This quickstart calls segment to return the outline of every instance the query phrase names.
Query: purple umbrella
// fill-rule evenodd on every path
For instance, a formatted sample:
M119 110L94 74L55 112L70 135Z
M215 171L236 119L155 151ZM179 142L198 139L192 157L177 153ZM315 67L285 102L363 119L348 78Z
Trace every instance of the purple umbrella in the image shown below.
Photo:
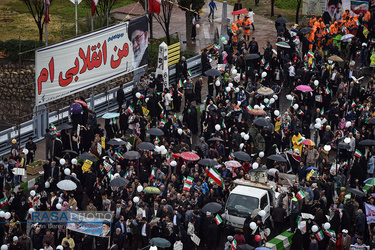
M311 87L307 85L300 85L296 87L296 89L304 92L309 92L313 91Z
M70 112L73 114L80 114L82 110L82 106L78 103L72 103L70 106Z

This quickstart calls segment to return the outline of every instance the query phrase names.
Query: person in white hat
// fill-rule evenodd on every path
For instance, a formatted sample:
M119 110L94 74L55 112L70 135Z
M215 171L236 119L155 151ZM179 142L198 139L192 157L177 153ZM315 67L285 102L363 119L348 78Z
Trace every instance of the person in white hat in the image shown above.
M228 237L227 235L227 242L225 243L224 250L232 250L232 246L231 245L233 240L233 236L229 235Z
M348 235L348 230L346 229L342 229L342 241L341 246L342 244L342 250L349 250L350 248L350 244L351 246L352 239L350 235Z

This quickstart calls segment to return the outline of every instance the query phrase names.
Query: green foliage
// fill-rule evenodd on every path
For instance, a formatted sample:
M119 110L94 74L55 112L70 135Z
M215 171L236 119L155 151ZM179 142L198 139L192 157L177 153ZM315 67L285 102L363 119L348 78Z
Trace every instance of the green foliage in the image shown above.
M297 0L276 0L275 2L275 6L276 6L281 9L290 9L295 10L297 7Z
M11 39L13 40L9 40L2 42L0 42L0 51L4 51L4 54L5 52L7 58L13 61L17 61L19 58L19 54L18 56L19 50L19 40L15 39ZM28 40L21 40L21 51L25 51L32 50L38 47L43 46L44 43L40 41ZM35 54L33 50L29 52L21 55L22 59L25 59L34 58Z
M199 54L198 53L194 51L190 50L183 50L185 51L181 51L181 57L183 56L187 59L195 56Z

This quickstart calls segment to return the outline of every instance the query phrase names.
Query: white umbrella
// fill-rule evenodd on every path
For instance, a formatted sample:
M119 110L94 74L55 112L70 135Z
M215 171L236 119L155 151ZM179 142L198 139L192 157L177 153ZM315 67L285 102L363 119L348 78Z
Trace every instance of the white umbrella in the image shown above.
M68 180L61 180L61 181L57 183L57 186L60 190L69 191L75 190L77 187L76 183L72 182L74 181Z
M342 41L350 39L356 36L353 35L351 34L347 34L343 36L340 38L340 41Z

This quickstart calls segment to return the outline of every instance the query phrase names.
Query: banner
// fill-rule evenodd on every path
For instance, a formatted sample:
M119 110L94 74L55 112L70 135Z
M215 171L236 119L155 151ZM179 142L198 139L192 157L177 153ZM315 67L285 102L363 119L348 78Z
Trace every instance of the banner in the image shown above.
M108 28L63 42L40 49L35 52L36 63L35 68L36 96L36 105L44 104L70 95L105 82L128 73L147 64L148 28L148 20L146 15L137 19L119 24Z
M88 218L87 216L83 216L77 213L70 212L69 215L69 223L67 223L66 228L67 229L84 234L100 237L109 237L110 235L111 224L110 221L103 221L103 219L100 219L92 217Z
M375 206L373 205L371 205L367 203L365 203L365 207L366 213L367 224L374 223L375 223Z

